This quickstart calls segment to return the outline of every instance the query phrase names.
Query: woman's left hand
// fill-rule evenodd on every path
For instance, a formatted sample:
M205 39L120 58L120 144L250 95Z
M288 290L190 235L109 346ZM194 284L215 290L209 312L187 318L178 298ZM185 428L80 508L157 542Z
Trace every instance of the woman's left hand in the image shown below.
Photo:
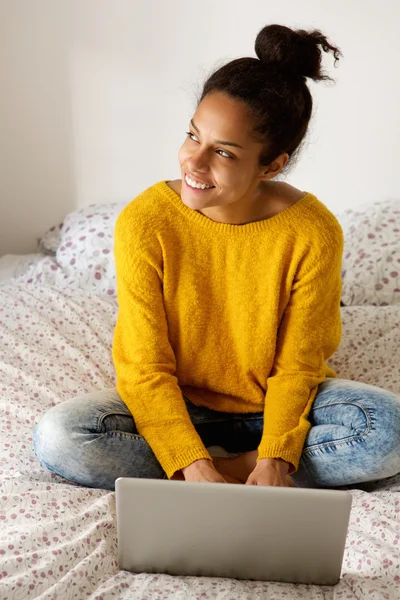
M246 482L247 485L259 485L268 486L291 487L290 480L288 474L290 464L280 459L273 459L265 458L258 461L254 469L249 476Z

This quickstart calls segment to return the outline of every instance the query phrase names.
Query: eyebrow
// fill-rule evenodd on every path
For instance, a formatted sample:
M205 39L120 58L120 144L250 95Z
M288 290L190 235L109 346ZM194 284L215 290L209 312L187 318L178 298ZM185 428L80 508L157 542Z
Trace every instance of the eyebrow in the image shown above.
M215 140L216 143L223 145L236 147L241 149L245 149L242 146L237 143L228 141L219 140ZM190 120L190 122L194 129L200 134L200 132L198 128L195 124L193 120Z

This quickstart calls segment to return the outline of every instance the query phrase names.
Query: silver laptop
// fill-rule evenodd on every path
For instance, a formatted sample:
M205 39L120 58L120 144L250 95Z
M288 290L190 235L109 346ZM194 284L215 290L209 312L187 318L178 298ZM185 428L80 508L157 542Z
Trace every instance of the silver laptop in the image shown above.
M120 569L138 572L261 580L311 584L333 585L339 582L352 500L351 494L345 491L257 486L221 483L206 483L137 478L117 478L116 483L116 499L119 563Z

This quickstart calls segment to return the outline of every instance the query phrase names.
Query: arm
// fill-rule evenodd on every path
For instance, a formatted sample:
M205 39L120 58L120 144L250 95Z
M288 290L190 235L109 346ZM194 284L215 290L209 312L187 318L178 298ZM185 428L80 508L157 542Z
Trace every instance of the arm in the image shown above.
M267 388L264 412L264 431L258 450L258 461L267 458L279 458L289 463L289 474L296 472L310 423L307 419L319 385L325 378L325 362L338 348L341 336L340 298L342 285L340 276L343 246L343 236L341 228L334 228L335 240L328 245L321 245L317 251L310 251L303 259L299 267L293 284L289 301L284 311L278 331L274 364L267 382Z
M161 248L156 234L150 230L144 231L145 226L137 226L127 217L125 208L117 220L115 231L115 253L119 309L114 336L112 353L117 377L117 391L133 415L138 432L146 439L168 477L199 459L212 460L190 419L175 373L176 365L175 356L168 337L168 327L162 294L163 278Z

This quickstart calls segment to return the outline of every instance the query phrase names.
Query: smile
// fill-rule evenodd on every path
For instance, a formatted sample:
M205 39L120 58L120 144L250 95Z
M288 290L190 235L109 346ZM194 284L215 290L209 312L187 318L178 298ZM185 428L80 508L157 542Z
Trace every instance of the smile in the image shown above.
M193 189L200 189L202 190L214 188L215 186L196 181L196 180L191 178L187 175L185 173L185 181L189 187L190 186Z

